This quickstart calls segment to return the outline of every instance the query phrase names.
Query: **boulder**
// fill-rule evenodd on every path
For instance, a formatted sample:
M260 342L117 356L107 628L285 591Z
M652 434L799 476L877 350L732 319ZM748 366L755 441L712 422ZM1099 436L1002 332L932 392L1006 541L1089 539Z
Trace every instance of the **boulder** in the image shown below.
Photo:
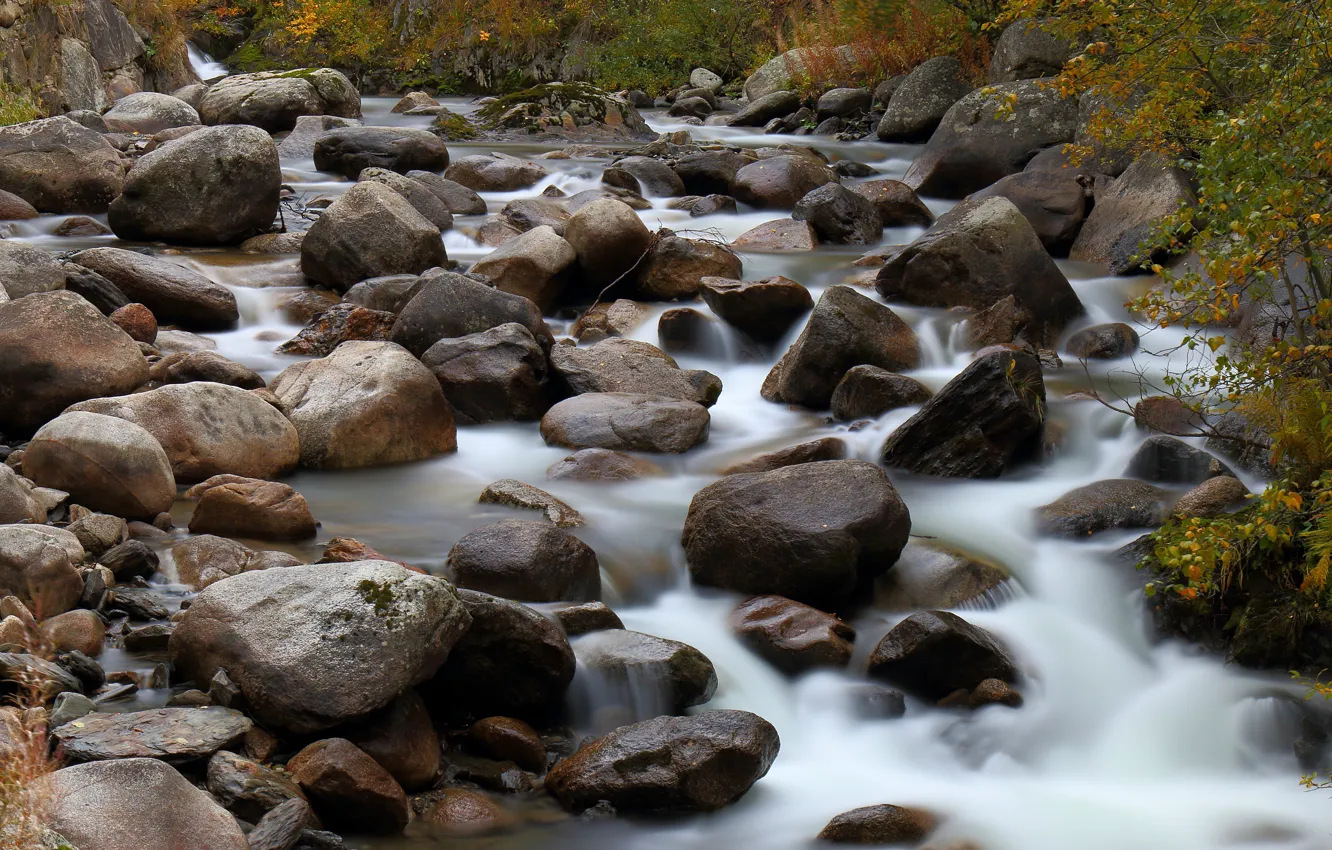
M308 802L302 799L293 799L280 804L260 819L246 836L251 850L290 850L298 845L309 824L316 818Z
M1140 398L1133 406L1133 416L1135 424L1140 428L1174 436L1201 436L1205 423L1204 416L1194 406L1173 395L1157 395Z
M630 174L639 185L639 192L648 197L677 197L685 194L685 185L680 175L666 163L656 158L644 156L629 156L615 160L614 167Z
M196 534L214 534L270 540L300 540L314 537L318 526L303 496L286 484L231 475L220 475L202 482L189 490L185 497L199 501L189 522L189 532Z
M433 807L424 813L423 821L435 830L456 838L466 839L489 834L514 827L520 819L502 804L481 792L458 787L447 787L431 797L435 800Z
M595 292L624 276L643 262L654 242L654 237L634 211L621 201L606 198L592 202L575 213L565 225L564 237L575 251L581 273L581 287Z
M620 481L635 480L642 477L660 474L662 470L654 463L619 452L598 448L590 448L575 452L563 460L551 465L547 471L547 477L552 480L597 481Z
M820 409L827 409L837 384L851 367L868 364L892 371L914 368L920 364L920 344L915 334L893 311L846 286L833 286L824 291L799 337L770 373L763 387L763 398Z
M116 310L129 304L130 300L111 283L102 276L69 260L63 267L65 278L65 289L78 294L104 314L108 316Z
M814 250L818 244L818 238L810 222L791 219L779 219L758 225L735 238L731 243L733 247L746 252L797 252Z
M149 367L149 379L164 384L184 384L194 382L211 382L246 389L259 389L265 386L264 380L253 370L211 351L179 351L167 354Z
M501 717L490 717L479 720L468 728L468 736L485 755L501 761L512 761L524 769L536 772L544 772L547 764L547 753L545 744L540 736L529 724L515 718Z
M876 582L874 605L876 609L891 612L912 612L924 609L954 609L983 601L1010 579L1008 573L1000 567L971 557L931 541L910 541L893 568Z
M1057 76L1063 71L1065 64L1078 50L1077 44L1053 34L1043 27L1041 21L1020 18L1006 27L995 44L989 71L989 82L993 84Z
M452 214L443 200L427 186L421 182L384 168L370 167L362 170L358 178L358 182L375 182L385 185L403 197L424 218L442 231L452 228L453 224Z
M425 91L412 91L401 98L391 109L392 114L405 113L415 109L441 106L438 102Z
M816 106L817 119L821 121L831 118L853 119L872 109L873 95L869 88L851 88L843 87L826 90L818 99Z
M523 325L545 350L554 341L539 308L527 298L496 289L469 277L451 273L443 273L423 280L414 293L410 291L405 295L406 303L400 310L392 332L392 340L420 358L441 339L454 339L484 332L511 323Z
M171 560L175 563L176 580L199 590L231 576L250 571L302 565L302 561L286 553L273 551L255 551L235 541L210 534L197 534L175 545L171 550Z
M921 142L929 139L951 108L972 90L961 64L955 57L941 56L927 60L909 73L897 86L890 98L876 132L881 141Z
M862 461L832 460L786 467L772 471L729 475L697 492L691 502L681 538L691 577L696 583L751 594L776 594L812 605L838 606L893 565L906 543L910 528L910 513L880 467Z
M106 625L97 613L88 609L74 609L58 615L46 617L42 623L42 629L53 649L59 652L78 651L89 657L101 656L106 630Z
M756 281L743 281L719 277L704 277L700 283L700 293L705 303L720 318L753 339L763 342L775 342L784 338L792 326L815 305L808 290L797 282L781 275Z
M692 299L697 296L703 279L709 277L738 278L743 274L742 261L734 252L723 244L709 240L683 238L663 229L652 245L646 260L640 267L636 275L635 290L639 297L648 300Z
M1113 275L1134 273L1151 258L1142 255L1140 244L1149 237L1152 225L1160 219L1177 213L1182 205L1195 205L1197 201L1186 174L1179 168L1167 165L1162 157L1149 155L1136 160L1120 177L1097 189L1095 206L1069 252L1070 259L1107 265Z
M992 343L1008 343L1019 337L1038 347L1054 344L1066 325L1086 310L1020 210L1003 197L964 201L945 214L926 233L893 256L878 273L876 287L881 296L923 306L952 308L962 306L981 311L1012 297L1015 331L1006 339L986 340Z
M472 154L447 166L444 177L477 192L508 192L530 187L538 183L551 173L541 165L503 154Z
M721 475L770 471L800 464L844 459L847 451L846 442L839 438L830 437L815 440L760 454L730 465L721 470Z
M1052 145L1072 142L1076 131L1078 106L1075 100L1062 97L1056 88L1034 79L983 87L966 95L948 110L923 151L908 169L903 182L922 195L957 199L990 185L1005 176L1021 171L1035 151Z
M1078 358L1095 359L1113 359L1131 355L1138 350L1139 337L1135 329L1125 323L1108 323L1091 326L1075 332L1065 343L1065 351Z
M471 272L488 276L494 286L502 291L520 295L531 300L544 310L552 309L567 281L567 274L575 264L577 256L572 246L548 226L542 225L506 242L474 265Z
M0 303L36 293L65 289L65 274L61 265L48 252L27 243L15 240L0 240L0 294Z
M158 758L170 763L184 763L208 758L219 750L240 742L254 724L240 712L217 706L192 708L164 708L122 713L93 713L53 729L53 735L59 743L63 757L72 762L98 761L139 758Z
M194 381L125 396L95 399L74 405L68 409L112 416L134 423L148 431L164 448L178 483L193 483L224 473L253 478L277 478L294 470L301 456L297 430L281 412L258 395L236 387L204 381Z
M706 440L710 421L706 407L694 402L661 396L628 393L598 392L581 394L554 405L541 419L541 433L547 444L577 449L598 448L626 451L682 453Z
M672 814L715 811L739 799L767 772L777 755L780 743L776 730L769 722L747 711L712 711L689 717L660 717L620 728L585 745L554 768L546 778L546 788L567 810L583 811L604 800L622 812L636 814Z
M447 573L457 586L524 602L596 601L601 595L600 568L594 551L579 539L548 522L525 520L505 520L473 530L464 536L448 551Z
M996 679L1010 683L1017 682L1018 670L1003 645L990 634L953 613L942 611L925 611L911 615L896 625L883 637L870 656L868 674L926 700L938 701L958 690L971 691L985 679Z
M101 247L82 251L74 256L74 262L104 277L129 298L148 307L160 323L173 323L200 330L219 330L231 328L238 321L239 313L235 297L230 290L197 272L165 259L119 248Z
M404 790L393 777L370 756L344 738L327 738L309 745L296 754L287 764L287 770L307 794L315 810L327 824L341 829L376 834L395 834L401 832L410 820L410 806Z
M856 632L854 628L834 615L784 597L770 595L752 597L739 604L732 613L730 619L731 628L741 642L777 669L793 675L820 668L845 668L851 659Z
M146 848L188 847L204 850L250 850L250 844L233 817L204 792L196 788L171 766L155 758L133 758L89 763L61 769L40 780L43 799L50 800L49 826L73 846L101 850L142 850Z
M430 786L439 771L441 750L440 740L424 702L415 691L409 689L389 706L359 725L346 731L348 738L361 750L370 756L406 789L413 790Z
M592 393L634 393L680 399L708 406L716 402L722 388L720 380L709 371L681 369L673 358L649 343L619 338L608 338L586 349L563 345L554 346L550 353L550 365L554 376L571 394Z
M565 692L574 676L575 658L561 627L530 607L476 591L462 590L458 594L471 617L471 625L435 678L422 689L428 705L436 706L450 714L478 717L505 716L541 723L562 715Z
M848 186L850 190L867 198L878 212L880 222L885 228L890 227L917 226L928 227L936 221L934 215L906 184L896 180L881 179L856 183Z
M300 116L332 116L358 119L361 115L359 94L349 80L338 71L328 68L284 70L228 76L211 85L199 103L198 110L202 123L207 125L228 124L252 124L272 133L293 129Z
M930 399L931 393L929 389L914 379L871 365L859 365L847 371L835 388L830 403L834 417L842 421L853 421L864 418L874 418L894 409L922 404Z
M712 114L714 110L710 102L704 97L692 96L694 97L678 97L668 110L667 114L672 117L690 117L702 119Z
M282 159L312 161L316 142L322 135L337 129L362 126L362 122L356 119L342 118L330 115L302 115L296 119L294 127L278 146L279 153Z
M450 159L446 144L437 136L426 130L415 128L391 127L346 127L332 130L321 135L314 141L313 160L318 171L335 173L354 180L367 168L381 168L404 175L413 170L439 172L449 167Z
M1250 492L1244 484L1234 477L1223 475L1205 480L1189 491L1174 504L1173 511L1174 516L1208 518L1221 516L1234 506L1242 504L1250 497Z
M112 108L101 115L111 133L135 133L151 135L166 129L200 124L199 115L193 106L174 96L153 92L136 92L116 101Z
M562 236L565 224L573 214L557 201L541 198L514 199L506 203L501 212L501 217L520 231L524 233L545 225L558 235Z
M35 524L0 524L0 598L13 596L41 617L57 616L76 607L85 582L74 565L83 560L84 550L74 535L64 530Z
M931 398L922 409L895 430L883 447L882 463L889 468L902 469L922 475L970 478L993 478L1039 452L1045 413L1045 388L1038 359L1024 352L999 351L978 357Z
M39 212L30 204L19 196L4 190L0 190L0 221L28 220L39 217Z
M31 522L37 524L44 524L47 517L46 511L32 493L30 485L7 465L0 465L0 523L5 524Z
M326 209L310 228L301 248L301 270L309 280L342 291L363 280L386 275L417 274L448 261L439 229L418 213L406 199L388 187L372 181L356 184Z
M131 303L114 311L109 317L113 322L137 342L144 343L150 345L155 341L158 330L156 318L146 306L138 303Z
M927 811L886 804L858 808L839 814L829 821L817 836L819 841L834 843L870 846L914 846L925 840L936 827L937 819Z
M229 245L269 229L277 215L277 198L283 176L277 160L277 147L267 133L255 127L205 127L141 157L125 178L125 191L112 203L107 216L113 231L124 240L144 242L179 242L186 245Z
M736 200L759 208L791 208L808 193L821 186L838 180L836 173L814 157L803 155L782 155L759 160L744 166L737 171L731 187L731 193Z
M1085 537L1103 530L1122 528L1147 528L1159 525L1166 517L1167 494L1159 488L1145 482L1127 479L1111 479L1080 487L1066 493L1053 502L1037 508L1037 525L1042 533L1053 536L1071 538Z
M52 420L37 431L24 453L24 471L37 485L62 490L70 494L71 500L88 508L126 518L150 520L170 508L175 498L175 481L168 458L157 440L145 429L129 421L90 412L68 412Z
M1023 171L1006 177L970 196L971 199L1002 197L1008 199L1029 222L1043 246L1052 256L1066 256L1080 231L1088 208L1087 191L1073 174L1049 171Z
M835 244L871 245L878 242L882 234L882 226L877 208L868 198L837 183L828 183L808 193L797 202L792 214L793 220L809 222L820 241Z
M402 348L391 342L346 342L324 359L294 363L274 379L269 389L280 399L299 436L301 465L311 468L352 468L420 460L456 450L456 431L450 410L434 374Z
M618 299L613 302L598 301L588 308L572 327L571 332L581 343L590 344L603 340L608 337L621 337L628 336L643 323L648 314L647 308L638 302L628 299Z
M753 99L730 119L728 125L739 127L762 127L773 119L787 116L801 108L800 96L790 91L775 91Z
M201 683L210 682L218 671L225 671L245 699L250 715L272 730L307 735L368 715L388 705L410 687L434 675L472 621L451 585L442 579L423 575L386 561L364 561L245 572L208 587L197 596L171 638L170 655L182 677ZM350 676L357 686L346 687Z
M547 492L516 479L509 478L495 481L485 487L478 498L478 504L493 504L540 513L549 522L560 528L582 527L586 519L569 505Z
M553 82L505 95L483 106L476 114L476 123L484 129L507 134L520 139L540 136L592 141L599 140L651 139L655 136L635 107L626 100L583 82Z
M63 116L59 116L0 128L0 185L41 212L60 214L83 213L94 214L103 213L122 190L127 164L120 152L99 133Z
M753 160L752 155L748 156L728 150L704 150L684 154L676 159L671 166L682 184L682 192L698 195L728 194L739 170Z
M1234 476L1233 472L1220 460L1203 449L1198 448L1174 437L1165 435L1155 435L1147 438L1134 453L1125 471L1125 475L1158 483L1195 485L1217 476Z
M219 750L209 760L206 773L207 790L220 803L240 818L256 823L270 811L292 800L305 801L305 797L299 786L288 775L225 750Z
M453 181L431 172L414 170L407 173L408 177L424 185L437 196L454 215L484 215L487 211L486 202L474 191Z
M396 318L394 313L363 308L351 303L336 303L314 316L296 336L276 348L277 353L322 357L330 354L337 346L347 341L389 341Z
M495 421L535 421L549 408L546 354L531 332L521 324L510 322L479 333L439 340L422 355L421 361L437 378L457 422L464 424L477 424Z
M657 714L683 714L685 709L708 702L716 691L718 680L713 664L702 652L687 644L621 628L595 631L577 638L572 643L581 675L591 680L590 689L599 696L607 689L627 697L636 709ZM594 709L601 710L607 707L600 700Z

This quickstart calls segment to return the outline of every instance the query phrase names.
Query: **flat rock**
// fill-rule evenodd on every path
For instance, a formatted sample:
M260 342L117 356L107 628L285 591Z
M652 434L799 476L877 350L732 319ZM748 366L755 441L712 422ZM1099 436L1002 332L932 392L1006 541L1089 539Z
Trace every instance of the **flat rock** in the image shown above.
M110 714L97 713L86 715L53 730L66 758L74 762L140 758L158 758L171 763L181 763L204 758L241 740L254 724L240 712L220 707L201 708L166 708L135 712Z

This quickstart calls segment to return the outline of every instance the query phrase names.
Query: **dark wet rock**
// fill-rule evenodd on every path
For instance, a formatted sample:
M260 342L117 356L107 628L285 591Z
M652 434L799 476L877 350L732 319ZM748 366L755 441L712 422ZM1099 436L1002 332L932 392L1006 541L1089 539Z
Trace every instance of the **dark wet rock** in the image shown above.
M357 747L370 756L407 790L414 790L430 786L439 771L441 750L439 739L424 701L415 691L410 689L391 704L356 727L343 731Z
M993 636L952 613L941 611L924 611L912 615L893 627L877 645L870 658L868 672L871 677L884 680L924 699L937 701L960 689L971 691L984 680L993 678L1008 682L1016 682L1018 670L1005 649Z
M386 311L372 310L349 303L335 303L316 315L295 337L279 346L276 353L303 356L323 357L329 355L340 343L348 341L384 341L389 339L397 315Z
M886 105L885 112L877 127L877 137L883 141L924 141L929 138L952 107L972 90L960 62L951 56L942 56L928 60L915 68L898 84Z
M702 281L709 277L737 278L742 275L743 267L740 258L724 244L704 239L687 239L663 230L654 242L648 255L636 272L635 289L639 296L648 300L665 300L694 298L698 294Z
M227 671L242 691L252 716L270 728L298 733L315 732L371 714L435 672L468 626L469 615L448 583L381 560L241 573L207 588L197 596L171 639L171 658L184 678L207 683L219 669ZM347 671L357 670L357 688L346 688Z
M1097 359L1112 359L1130 355L1138 350L1139 336L1131 326L1123 323L1107 323L1092 326L1075 332L1068 340L1065 346L1066 352L1078 358Z
M167 653L170 638L174 630L174 624L152 624L132 629L126 632L122 640L126 650L135 653Z
M405 175L422 184L439 198L453 215L484 215L487 211L486 202L474 191L460 184L429 171L413 170Z
M801 105L799 96L791 91L775 91L754 99L742 109L730 118L729 126L744 127L762 127L774 118L784 117L798 110Z
M837 183L828 183L807 193L796 204L791 217L797 221L808 221L822 242L837 244L869 245L877 243L882 233L882 226L878 209L868 198Z
M523 325L545 349L552 343L551 335L538 307L529 299L498 290L470 278L450 273L444 273L424 280L414 295L409 293L407 303L401 309L392 334L393 340L419 358L440 339L463 337L513 322Z
M239 712L219 707L201 708L167 708L116 714L90 714L53 730L65 758L75 762L136 758L159 758L172 763L186 762L204 758L239 741L252 726L251 721Z
M756 596L742 602L731 614L731 627L742 643L771 664L786 673L795 674L822 667L843 668L850 662L856 632L854 628L833 615L780 596Z
M8 698L23 694L26 698L30 695L45 703L55 699L58 694L68 692L79 693L88 688L74 675L63 666L24 652L0 652L0 692ZM91 659L87 659L89 664L96 665Z
M1126 479L1111 479L1076 488L1052 502L1037 509L1038 526L1042 532L1051 536L1074 538L1087 536L1107 529L1153 527L1160 524L1166 516L1165 505L1167 494L1159 488L1145 482Z
M715 333L716 323L713 318L693 308L682 307L665 310L659 318L657 328L659 344L664 351L674 354L695 354L708 351L716 341Z
M132 519L150 519L169 508L174 501L176 484L169 460L158 441L147 431L134 423L114 417L88 412L68 412L52 420L37 431L24 453L24 472L36 485L65 491L78 503L94 510Z
M313 811L305 800L290 800L275 808L264 816L246 836L251 850L293 850L299 842L307 824L314 819Z
M39 212L30 204L21 197L5 190L0 190L0 221L28 220L39 217Z
M667 115L674 117L690 116L698 118L704 118L712 114L714 109L707 99L700 97L683 97L678 99L669 107Z
M574 637L592 632L611 629L623 629L624 625L617 614L602 602L589 602L579 605L574 605L556 609L554 615L569 637Z
M594 551L579 539L547 522L524 520L505 520L472 531L462 537L449 552L447 566L451 579L459 586L512 599L530 602L591 601L599 598L601 590L600 568Z
M210 86L197 107L203 124L252 124L272 133L293 129L301 116L335 116L345 118L360 118L360 97L349 80L339 72L329 68L286 70L229 76Z
M584 518L572 507L550 494L531 485L515 479L502 479L485 486L478 499L479 504L496 504L518 509L538 512L549 522L560 528L568 528L579 527L585 524Z
M499 716L484 718L471 725L468 730L468 735L473 744L486 755L501 761L511 761L526 770L544 772L547 762L546 748L541 738L531 726L519 719Z
M1045 249L1054 256L1066 256L1080 231L1088 208L1087 191L1074 175L1049 171L1024 171L1007 176L970 196L974 199L993 197L1003 197L1009 200L1029 222Z
M602 172L602 183L640 195L642 188L637 179L627 170L613 166Z
M148 307L161 323L175 323L202 330L220 330L232 327L239 317L235 296L225 286L215 283L199 273L164 259L118 248L102 247L83 251L73 257L76 263L101 275L129 298Z
M1203 450L1170 436L1157 435L1147 438L1134 453L1124 474L1156 483L1196 485L1215 476L1233 476L1233 472L1217 458Z
M910 541L891 571L880 577L875 586L875 607L881 610L910 612L925 609L956 609L981 601L1009 580L1008 572L999 567L930 541Z
M827 409L838 383L849 369L864 363L893 371L914 368L920 363L920 344L914 332L889 308L845 286L831 286L824 292L799 337L771 372L764 384L763 397L769 400L802 405L817 409Z
M596 630L571 642L581 668L605 682L613 682L626 689L635 688L656 689L662 701L660 708L668 713L681 714L687 708L707 703L715 693L718 682L713 664L703 653L688 644L624 629Z
M692 194L702 195L715 194L728 194L738 171L752 160L738 153L721 150L719 151L701 151L688 153L676 159L672 166L683 185L683 191Z
M644 459L601 448L590 448L577 451L563 460L551 465L547 471L547 477L551 480L602 481L620 481L635 480L642 477L661 474L660 467Z
M790 209L804 196L818 187L837 181L837 175L823 163L811 156L799 155L784 155L758 160L737 170L730 192L738 201L760 208Z
M502 154L472 154L449 165L444 177L478 192L508 192L533 186L551 173L541 165Z
M521 324L510 322L484 331L454 338L441 339L428 348L421 357L422 362L437 378L457 421L463 425L508 420L530 421L539 419L549 407L546 354L531 332Z
M70 261L63 265L65 280L64 288L81 296L107 317L116 310L129 304L130 300L113 284L100 274Z
M463 788L450 787L440 791L432 808L425 812L422 819L426 824L451 836L462 838L486 835L516 826L520 818L484 793Z
M851 705L857 717L868 720L883 720L900 718L906 714L905 697L901 692L875 684L856 685L849 694Z
M550 363L553 374L568 391L574 394L591 393L645 394L685 400L711 407L721 393L721 382L714 374L703 370L684 370L667 354L651 344L628 339L610 338L586 349L563 345L553 347L550 354Z
M784 338L792 326L815 305L808 290L796 281L780 276L754 281L743 281L718 277L702 278L700 293L709 307L722 319L754 339L766 342L774 342Z
M240 818L256 823L268 812L292 800L304 801L305 797L298 784L288 775L226 750L218 750L209 761L207 769L207 790L221 804Z
M732 464L722 469L722 475L771 471L800 464L842 459L846 456L847 447L845 441L834 437L827 437L768 452Z
M848 600L858 589L893 565L905 545L910 529L909 511L881 469L864 461L838 460L796 465L768 472L732 474L699 491L692 500L681 536L691 575L696 583L752 594L776 594L813 605L835 606Z
M394 834L402 831L410 820L410 807L403 789L383 767L347 739L329 738L314 743L301 750L287 763L287 770L305 791L319 816L331 826L376 834Z
M321 171L337 173L354 180L365 168L382 168L405 175L414 170L438 172L448 168L450 161L447 147L441 139L429 131L417 128L387 127L348 127L332 130L319 136L315 141L313 155L316 168Z
M928 227L934 223L935 217L910 187L900 181L884 179L856 183L847 187L852 191L863 196L871 202L878 213L881 224L885 227L917 226Z
M99 132L86 128L63 115L0 128L0 185L41 212L61 214L80 213L101 214L122 191L127 164L120 154Z
M98 562L112 571L118 581L128 581L136 576L150 577L157 571L159 559L157 553L140 540L128 540L111 548L98 557Z
M552 307L565 287L568 275L577 260L573 247L548 226L539 226L507 241L473 266L471 272L487 275L497 289L529 298L544 310Z
M1097 190L1095 206L1069 252L1069 258L1108 265L1112 274L1134 273L1148 257L1140 257L1139 243L1149 238L1153 223L1178 211L1181 204L1196 205L1196 199L1186 174L1177 167L1169 166L1159 156L1147 155L1137 160L1119 177Z
M639 185L642 194L649 197L676 197L685 194L685 188L683 180L668 164L656 158L643 156L628 156L615 161L614 168L622 170L633 176Z
M889 468L903 469L923 475L970 478L993 478L1038 453L1045 415L1045 389L1039 361L1033 356L1022 352L999 351L979 357L924 404L923 408L892 433L882 450L882 463Z
M626 451L681 453L706 440L710 421L706 407L693 402L667 397L627 393L584 393L556 404L541 419L541 433L547 444L577 449L598 448Z
M1174 396L1149 396L1139 400L1134 406L1133 413L1135 424L1144 429L1174 436L1201 436L1204 421L1201 415Z
M887 804L881 804L854 809L837 815L818 833L818 840L832 843L862 845L914 846L928 837L937 825L937 819L930 813L922 810Z
M605 800L621 812L638 814L716 811L740 798L765 774L778 754L779 740L775 727L756 715L741 711L715 711L689 717L661 717L622 727L586 745L556 766L547 777L546 787L565 808L579 812Z
M424 218L442 231L449 229L453 226L452 214L447 205L425 184L396 172L384 168L370 167L362 170L357 178L358 182L375 182L385 185L403 197Z
M1041 26L1041 22L1029 19L1020 19L1008 25L996 42L990 64L989 79L990 83L1002 83L1025 79L1033 79L1056 76L1063 70L1065 62L1077 52L1077 45L1053 34Z
M813 227L809 222L790 219L779 219L758 225L739 236L731 243L733 247L742 251L759 252L793 252L812 251L818 244L818 238Z
M831 399L831 409L836 418L843 421L852 421L863 418L873 418L894 409L921 404L929 400L931 393L929 389L914 379L870 365L860 365L849 369L836 386Z
M309 280L343 292L362 280L393 274L416 274L447 262L447 257L438 228L418 213L406 199L388 187L373 181L355 185L333 203L310 228L301 248L301 270Z
M580 343L592 344L609 337L620 337L627 336L643 323L648 311L644 306L630 299L618 299L612 302L599 301L587 309L570 330Z
M472 590L460 590L459 596L471 617L471 625L435 678L422 687L423 696L436 711L471 717L510 716L536 723L551 719L562 712L564 695L574 675L575 659L567 638L559 626L528 606Z
M1172 509L1174 515L1184 517L1200 517L1204 518L1217 517L1227 513L1229 509L1242 504L1249 498L1250 492L1246 486L1236 478L1226 475L1221 475L1204 481L1189 491L1176 502Z
M643 263L653 244L654 237L640 218L629 206L618 200L606 198L594 201L576 212L565 225L564 238L574 249L582 275L580 286L595 292L628 274Z

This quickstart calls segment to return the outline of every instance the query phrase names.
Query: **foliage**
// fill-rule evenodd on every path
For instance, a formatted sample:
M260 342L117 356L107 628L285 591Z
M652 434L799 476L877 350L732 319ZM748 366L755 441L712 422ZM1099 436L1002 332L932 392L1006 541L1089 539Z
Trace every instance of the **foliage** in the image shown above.
M5 126L22 123L40 118L43 114L31 92L21 88L9 86L0 81L0 126Z

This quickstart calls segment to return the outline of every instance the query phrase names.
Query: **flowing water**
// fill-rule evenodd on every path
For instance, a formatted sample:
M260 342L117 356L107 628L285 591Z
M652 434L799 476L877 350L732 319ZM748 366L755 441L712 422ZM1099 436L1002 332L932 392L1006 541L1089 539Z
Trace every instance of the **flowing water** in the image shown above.
M901 720L866 720L854 710L855 669L900 616L867 609L856 618L858 655L849 673L822 672L788 680L741 646L726 629L734 595L690 588L678 539L691 496L730 462L756 453L834 434L848 442L850 456L874 461L885 437L914 410L896 410L860 431L759 399L759 385L787 343L762 352L745 345L720 323L708 355L678 357L683 367L710 369L724 382L707 443L681 457L657 458L667 476L614 484L545 481L544 469L570 452L545 446L534 423L459 428L457 454L421 463L363 471L301 472L290 478L322 523L318 541L292 550L314 556L333 535L355 536L389 556L438 570L452 544L470 529L515 513L475 502L483 486L502 477L519 478L549 490L587 516L579 535L596 550L604 570L605 599L631 628L693 644L714 661L721 686L707 708L742 708L768 718L781 733L781 752L770 772L741 802L716 814L676 822L568 821L483 840L418 838L355 841L364 848L447 847L725 850L804 848L831 816L854 807L884 802L924 806L945 818L935 842L971 841L985 850L1208 850L1233 847L1311 850L1332 845L1332 799L1301 790L1292 746L1299 720L1288 681L1245 673L1183 646L1152 641L1133 568L1108 556L1133 535L1113 532L1083 543L1041 539L1034 533L1031 510L1076 486L1119 475L1142 437L1128 419L1091 401L1064 400L1066 393L1094 385L1133 398L1140 373L1151 380L1183 365L1180 354L1158 355L1180 339L1174 332L1144 331L1140 355L1085 371L1074 362L1046 375L1051 418L1067 436L1051 460L998 481L935 481L890 473L912 512L913 532L1005 566L1014 576L1012 591L965 615L1012 647L1026 675L1023 707L955 713L912 702ZM235 290L243 314L239 329L212 335L220 352L271 377L296 358L273 354L274 346L297 331L276 306L291 292L296 259L207 250L174 257ZM783 274L819 293L863 270L850 265L861 251L824 247L810 254L743 254L746 278ZM693 127L694 137L756 147L788 141L867 163L882 177L901 176L918 147L778 138L718 127ZM969 355L953 346L956 316L945 311L892 305L921 336L926 362L912 375L936 390L966 365ZM1061 264L1095 321L1131 321L1122 303L1148 282L1103 277L1087 266ZM728 239L778 214L751 211L693 219L658 200L641 214L649 226L711 231ZM580 675L571 696L586 734L602 700L614 699L650 713L655 702L652 681L607 686ZM605 160L555 160L544 183L521 192L486 194L491 212L553 184L569 193L597 186ZM316 172L311 162L283 161L285 179L303 199L345 191L349 182ZM57 218L19 224L16 235L60 251L115 241L51 237ZM444 237L450 257L469 263L487 252L462 233L482 217L462 217ZM390 98L365 99L366 123L425 127L429 119L392 115ZM450 145L455 157L492 149L528 156L560 145L479 143ZM104 659L110 668L148 669L155 660L114 654ZM633 336L655 344L658 304ZM884 245L910 241L920 230L895 228L884 233ZM682 128L662 114L648 114L657 131ZM135 707L161 702L165 693L141 692ZM573 316L550 317L557 332ZM937 214L950 204L929 202Z

